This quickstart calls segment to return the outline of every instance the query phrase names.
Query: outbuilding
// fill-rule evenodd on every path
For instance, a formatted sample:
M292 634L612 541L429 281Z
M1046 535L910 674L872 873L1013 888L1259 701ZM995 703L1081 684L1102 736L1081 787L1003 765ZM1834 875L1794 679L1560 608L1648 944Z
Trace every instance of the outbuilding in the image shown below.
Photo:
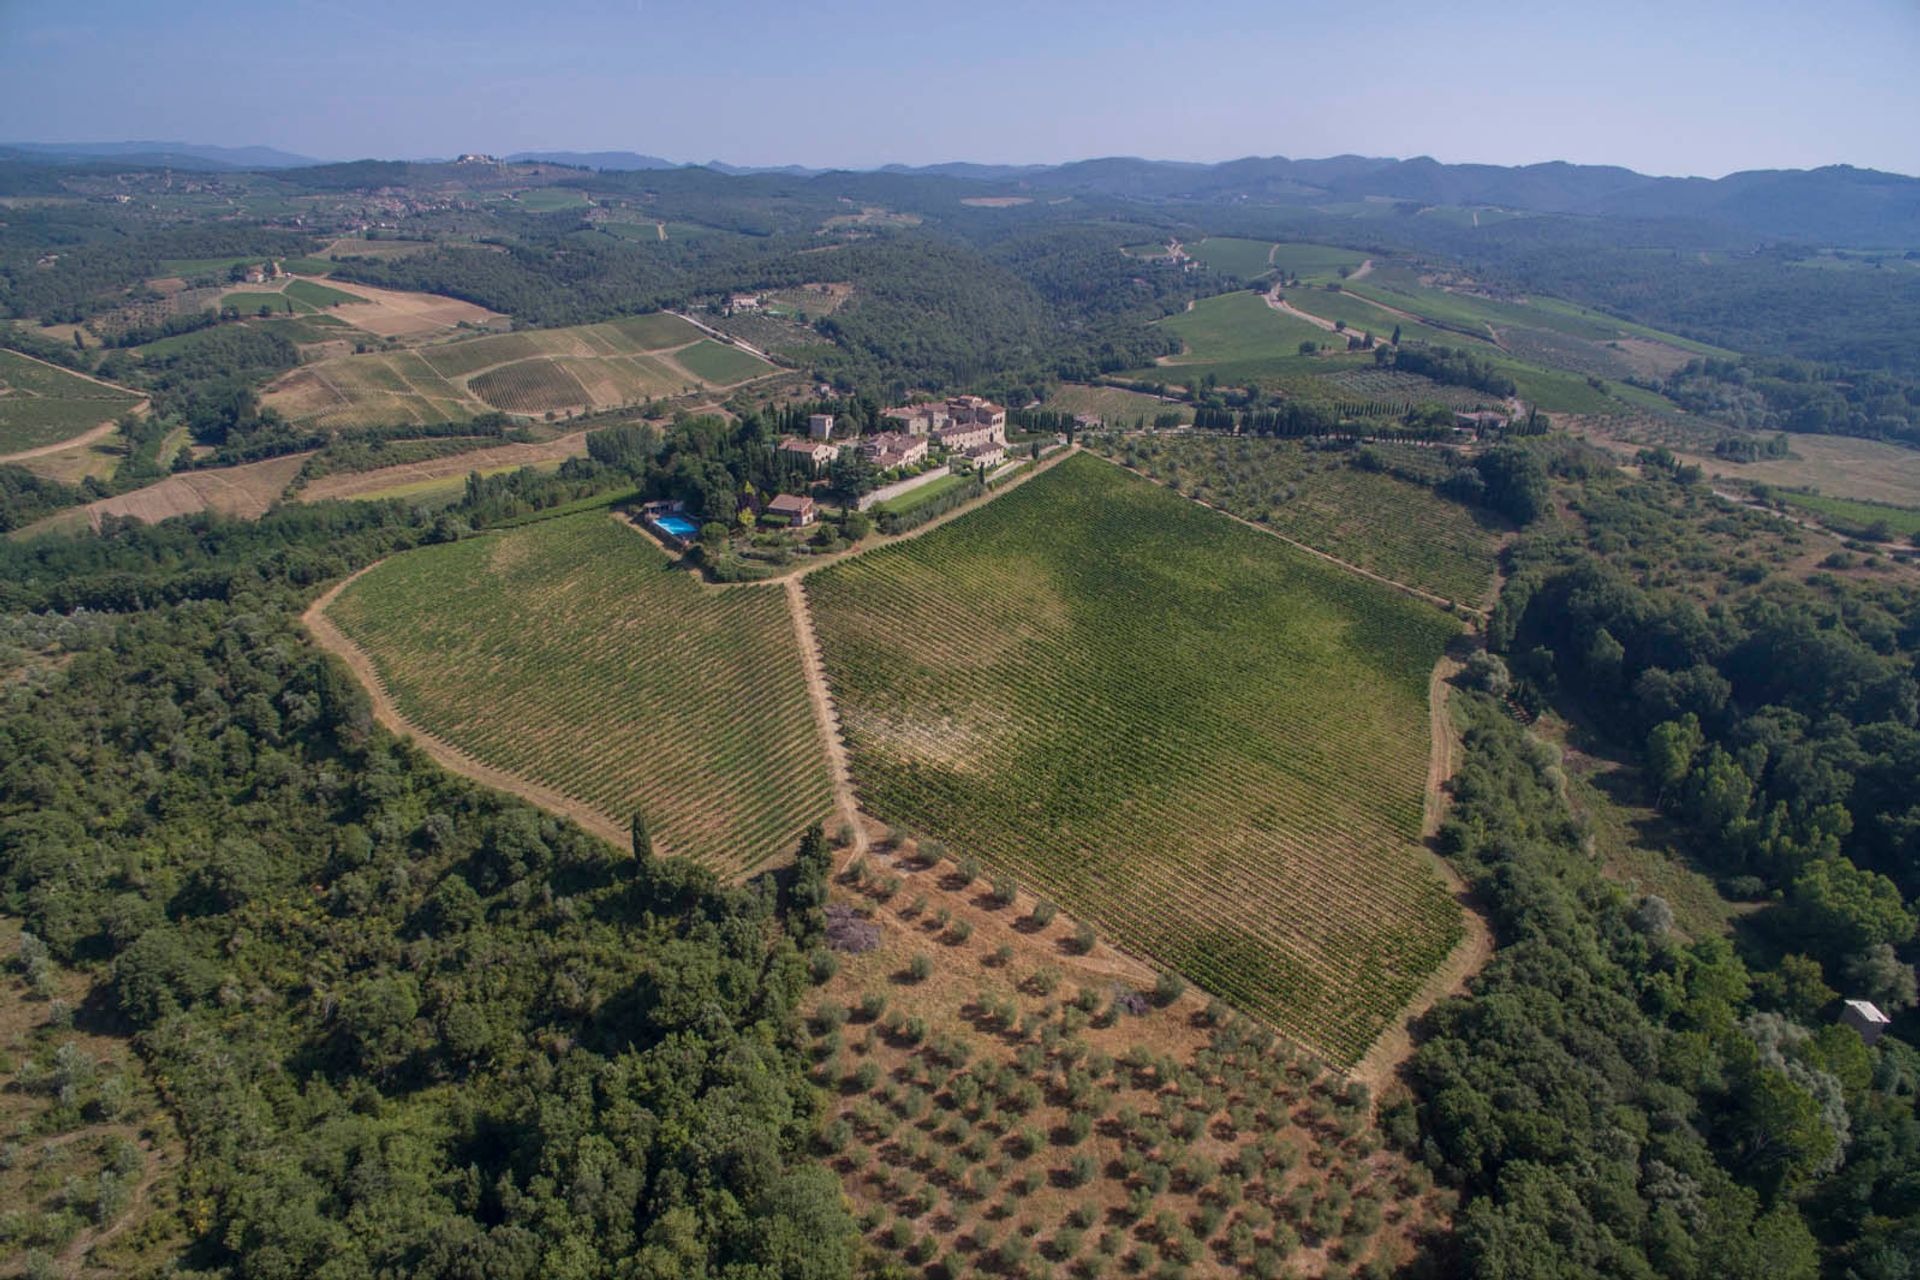
M800 528L810 525L816 517L817 512L815 503L809 496L781 494L776 496L767 503L766 510L768 514L784 518L789 527Z
M1891 1019L1873 1003L1865 1000L1850 999L1845 1001L1840 1020L1841 1024L1854 1028L1866 1044L1872 1045L1884 1034L1890 1025Z

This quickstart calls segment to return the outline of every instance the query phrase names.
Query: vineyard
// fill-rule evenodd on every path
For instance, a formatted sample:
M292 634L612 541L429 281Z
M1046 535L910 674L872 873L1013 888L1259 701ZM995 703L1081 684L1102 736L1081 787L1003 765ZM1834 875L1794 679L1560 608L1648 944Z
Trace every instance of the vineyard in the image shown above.
M1445 385L1419 374L1399 370L1367 367L1341 370L1314 376L1339 394L1360 396L1392 413L1403 414L1413 407L1425 403L1439 403L1463 410L1497 406L1501 399L1471 388Z
M1484 602L1493 583L1497 537L1471 510L1413 482L1351 466L1352 452L1271 438L1196 436L1090 440L1120 462L1195 499L1213 505L1375 573L1477 607ZM1401 457L1423 451L1406 445L1393 455L1398 469Z
M1127 948L1181 972L1301 1042L1345 1062L1356 1059L1458 937L1458 914L1417 847L1428 753L1427 676L1457 625L1438 611L1266 538L1092 457L1076 457L930 535L838 563L806 579L862 805L881 818L928 833L1045 893Z
M482 761L563 793L622 825L636 808L645 813L660 851L692 857L724 873L740 872L784 852L807 824L825 817L831 803L830 779L807 694L795 630L781 589L705 590L640 536L597 511L550 521L505 534L426 548L391 558L353 583L329 609L329 617L370 656L391 696L412 723Z
M292 419L328 427L459 420L494 409L529 416L620 407L705 387L731 385L771 372L774 367L739 349L712 341L677 316L658 313L587 325L482 336L404 350L341 356L312 362L288 373L267 390L265 402Z
M0 456L56 444L110 420L137 404L139 397L126 390L84 378L57 367L0 348Z

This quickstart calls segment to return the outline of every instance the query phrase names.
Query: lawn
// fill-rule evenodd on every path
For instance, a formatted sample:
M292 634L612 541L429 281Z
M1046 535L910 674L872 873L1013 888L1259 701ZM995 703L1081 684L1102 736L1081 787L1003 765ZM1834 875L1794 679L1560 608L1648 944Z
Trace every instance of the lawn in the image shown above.
M140 398L133 392L99 383L5 349L0 349L0 457L59 443L110 420L136 404Z
M1266 274L1272 269L1268 257L1275 247L1271 242L1222 237L1211 237L1186 247L1190 255L1211 270L1250 281Z
M898 515L913 510L943 493L970 483L973 477L969 474L951 474L932 481L890 500L876 504L874 510Z
M1388 578L1476 607L1486 604L1493 585L1499 536L1495 523L1421 485L1353 465L1352 455L1313 449L1293 441L1199 434L1189 436L1115 439L1095 438L1106 454L1176 490ZM1409 456L1437 454L1408 447Z
M636 809L645 813L660 851L691 856L726 874L743 871L786 853L805 825L824 818L831 805L831 780L808 698L794 626L781 587L710 589L673 564L648 540L600 510L392 557L356 581L330 606L329 617L371 656L387 688L408 720L484 762L564 793L623 826Z
M1459 625L1442 612L1288 546L1091 456L1078 456L929 534L840 562L805 579L862 806L1044 893L1126 949L1179 972L1299 1041L1344 1063L1358 1058L1455 942L1460 918L1418 844L1429 747L1429 672Z

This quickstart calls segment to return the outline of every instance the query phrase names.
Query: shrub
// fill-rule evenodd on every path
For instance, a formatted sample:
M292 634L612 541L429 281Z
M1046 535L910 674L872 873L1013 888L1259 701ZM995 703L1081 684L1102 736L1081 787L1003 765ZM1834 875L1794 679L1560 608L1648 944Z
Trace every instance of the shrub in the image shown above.
M948 936L954 944L963 944L971 938L973 927L969 921L963 919L954 922L949 931Z
M1077 954L1084 955L1091 953L1097 942L1097 934L1091 925L1083 922L1077 926L1072 936L1072 948Z
M929 904L926 894L918 894L901 913L909 917L916 917L924 913Z
M914 982L925 981L933 973L933 961L926 953L917 953L910 962L908 968L909 975Z
M1163 1007L1172 1004L1184 994L1186 986L1183 978L1173 972L1166 972L1161 975L1155 987L1154 996L1155 1003Z
M955 864L955 874L963 888L979 878L980 868L978 860L969 854L958 859Z
M1097 1164L1092 1156L1082 1153L1074 1156L1070 1159L1065 1174L1068 1185L1076 1188L1085 1186L1092 1181L1097 1172Z
M1030 912L1029 918L1033 925L1039 928L1044 928L1051 924L1057 913L1057 907L1049 901L1043 899L1036 902Z
M816 985L823 984L832 979L838 971L839 959L835 954L824 949L816 949L809 954L808 965L810 977Z
M871 1022L878 1020L885 1011L887 1004L887 997L882 993L869 991L862 996L858 1009L862 1021Z
M1004 943L994 949L987 959L994 967L1003 967L1010 962L1013 952L1011 945Z
M1016 899L1018 891L1017 881L1012 876L998 876L993 881L991 899L994 904L1001 907L1010 906Z

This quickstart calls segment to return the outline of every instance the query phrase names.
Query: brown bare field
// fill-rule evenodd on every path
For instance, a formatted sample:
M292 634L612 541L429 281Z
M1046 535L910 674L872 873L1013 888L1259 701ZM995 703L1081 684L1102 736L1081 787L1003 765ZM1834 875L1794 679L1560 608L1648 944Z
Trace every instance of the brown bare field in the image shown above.
M252 518L260 515L280 497L309 454L301 453L228 468L180 473L141 489L88 504L84 509L88 523L97 531L108 515L135 518L150 522L206 510Z
M577 432L551 441L527 444L509 444L425 461L362 472L324 476L303 488L297 496L299 501L315 502L335 499L375 499L392 490L431 481L463 476L475 470L496 471L558 461L586 455L585 432Z
M833 901L877 928L877 948L843 956L811 1012L816 1079L832 1091L822 1141L861 1222L868 1251L918 1266L945 1257L950 1275L1008 1271L1034 1259L1101 1259L1144 1275L1166 1258L1187 1260L1193 1276L1243 1275L1258 1252L1280 1254L1294 1275L1316 1276L1374 1258L1391 1267L1408 1259L1414 1236L1443 1224L1444 1208L1424 1170L1382 1146L1370 1123L1372 1099L1310 1059L1288 1053L1239 1017L1190 992L1136 1015L1116 1009L1116 997L1152 991L1154 977L1143 965L1098 943L1084 956L1074 937L1079 924L1059 914L1042 923L1028 894L998 906L986 884L879 830L866 855L843 854Z
M384 289L342 280L335 285L367 299L365 303L343 303L329 309L329 313L373 335L404 341L418 341L443 336L456 331L463 322L474 327L505 324L507 317L471 303L437 295Z
M994 208L1015 207L1033 202L1031 197L1017 196L999 196L995 197L970 197L959 200L962 205L973 207Z

